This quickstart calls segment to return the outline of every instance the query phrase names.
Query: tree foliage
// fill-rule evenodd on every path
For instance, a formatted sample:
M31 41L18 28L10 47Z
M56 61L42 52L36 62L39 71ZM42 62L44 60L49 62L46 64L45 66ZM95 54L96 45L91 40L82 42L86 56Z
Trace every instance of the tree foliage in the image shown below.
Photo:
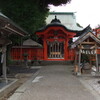
M49 3L50 4L57 6L63 4L69 3L71 0L39 0L40 4L43 6L47 7Z
M32 33L39 27L43 26L45 23L45 19L48 12L48 9L43 9L43 10L39 8L38 2L36 0L34 5L34 2L31 0L8 0L6 1L2 0L2 3L0 3L1 5L0 4L1 10L2 12L16 23L30 33Z
M65 4L71 1L69 0L0 0L1 1L0 4L0 9L2 13L3 13L11 19L17 24L21 27L28 32L30 33L28 34L35 34L34 33L37 29L45 25L45 23L46 25L45 20L47 16L49 11L48 6L48 4L52 4L57 6L63 4ZM36 38L35 35L34 35L33 39L34 38L35 39Z

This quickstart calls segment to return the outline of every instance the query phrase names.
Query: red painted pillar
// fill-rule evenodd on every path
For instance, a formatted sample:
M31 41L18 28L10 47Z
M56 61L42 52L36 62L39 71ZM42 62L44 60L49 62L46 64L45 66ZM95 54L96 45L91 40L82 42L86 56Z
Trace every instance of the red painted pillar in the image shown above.
M44 60L47 60L47 46L46 39L44 39L43 41L44 43L44 47L43 45L44 49Z
M65 60L68 60L68 40L66 39L64 46L64 53L65 55L64 56Z

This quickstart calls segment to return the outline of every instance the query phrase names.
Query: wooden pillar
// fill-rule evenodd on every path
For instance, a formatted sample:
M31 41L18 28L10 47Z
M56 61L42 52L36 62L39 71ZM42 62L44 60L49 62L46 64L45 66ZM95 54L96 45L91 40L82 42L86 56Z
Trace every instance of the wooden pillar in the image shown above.
M44 42L44 60L47 60L47 44L45 39L43 40Z
M3 69L2 71L3 73L3 78L6 83L8 83L7 77L7 73L6 62L6 46L3 46L2 49L2 62L1 60Z
M59 41L57 44L57 52L59 53ZM58 55L57 57L59 58L59 54Z
M50 53L51 51L51 47L49 41L47 45L48 45L49 53L48 51L48 56L50 59L51 55Z
M51 59L53 56L52 51L53 53L53 45L54 44L50 43L51 49L50 53L51 57L50 55Z
M76 49L75 56L75 60L74 65L74 69L75 75L78 71L78 67L77 62L77 57L78 53Z
M61 48L62 50L61 44L60 42L60 50L59 48L60 55L60 59L62 57Z
M95 44L95 51L96 63L96 69L98 73L99 71L98 60L97 49L97 44Z
M78 72L80 72L80 68L81 58L81 49L79 49L79 57L78 68Z
M99 72L98 60L97 52L97 48L95 51L96 57L96 64L97 72Z
M74 64L77 65L77 50L75 53L75 60Z
M56 58L56 41L54 44L54 58Z
M92 69L92 64L91 57L92 59L91 55L91 51L90 53L89 59L90 61L90 66Z
M65 42L64 40L64 56L65 60L68 60L68 55L69 57L68 52L68 38Z
M52 58L53 58L54 46L53 42L52 45Z

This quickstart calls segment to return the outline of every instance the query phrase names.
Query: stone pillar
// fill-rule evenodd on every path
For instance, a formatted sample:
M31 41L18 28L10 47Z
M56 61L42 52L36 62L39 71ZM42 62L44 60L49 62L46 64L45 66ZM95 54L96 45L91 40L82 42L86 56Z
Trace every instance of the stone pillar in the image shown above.
M2 70L3 74L3 78L6 83L8 83L7 77L7 73L6 60L6 46L3 46L2 49L2 57L1 64L2 62L3 72Z

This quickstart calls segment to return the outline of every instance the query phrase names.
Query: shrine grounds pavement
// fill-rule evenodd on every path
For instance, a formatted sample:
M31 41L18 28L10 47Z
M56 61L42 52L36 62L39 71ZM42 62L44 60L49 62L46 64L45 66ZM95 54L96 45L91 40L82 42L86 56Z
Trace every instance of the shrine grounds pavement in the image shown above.
M72 74L72 65L45 65L47 66L42 66L42 68L33 76L19 88L14 92L14 94L7 100L100 100L100 96L99 92L95 90L92 86L95 83L93 83L96 78L89 76L76 76Z
M0 80L0 100L7 100L7 99L11 94L12 96L12 94L16 89L17 88L27 81L30 77L34 75L40 68L40 66L39 66L32 68L27 68L23 66L17 65L12 65L14 66L9 66L9 73L7 73L7 84L5 81L2 77L1 75Z

